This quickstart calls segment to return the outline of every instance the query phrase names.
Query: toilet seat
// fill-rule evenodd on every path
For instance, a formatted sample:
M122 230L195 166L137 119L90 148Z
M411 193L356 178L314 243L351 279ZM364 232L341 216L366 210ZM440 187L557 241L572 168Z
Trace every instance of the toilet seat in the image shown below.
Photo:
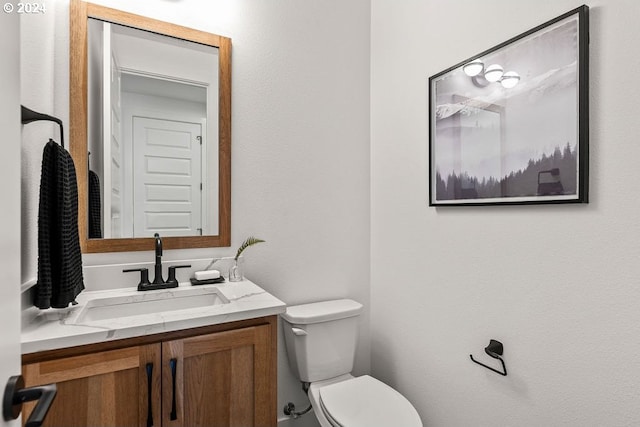
M423 427L420 418L416 410L407 399L391 387L368 375L348 379L322 386L318 390L320 408L329 422L338 427L385 427L392 426L415 427Z

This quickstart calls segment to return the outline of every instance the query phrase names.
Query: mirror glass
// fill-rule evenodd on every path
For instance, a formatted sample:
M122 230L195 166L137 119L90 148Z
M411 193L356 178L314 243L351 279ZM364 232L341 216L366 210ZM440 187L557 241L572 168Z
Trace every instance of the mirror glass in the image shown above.
M88 230L89 238L152 237L156 232L163 236L189 236L218 234L218 143L217 132L218 102L218 48L90 18L88 22L88 83L89 217Z
M154 232L162 235L165 249L217 246L228 246L230 242L230 39L220 36L76 0L72 0L70 10L71 39L70 72L70 145L78 176L80 234L83 252L150 250Z

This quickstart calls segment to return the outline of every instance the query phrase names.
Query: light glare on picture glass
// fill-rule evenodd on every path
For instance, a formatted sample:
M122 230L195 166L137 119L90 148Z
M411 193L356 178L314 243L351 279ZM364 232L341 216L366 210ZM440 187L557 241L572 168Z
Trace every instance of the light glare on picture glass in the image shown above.
M508 89L514 87L519 83L520 77L518 73L514 71L510 71L505 73L502 77L501 81L500 81L503 87Z
M500 65L496 64L494 64L489 66L486 70L484 74L484 77L490 82L496 82L500 80L503 74L503 69Z
M484 64L478 59L468 63L463 66L463 70L467 76L472 77L473 77L481 73L484 67Z

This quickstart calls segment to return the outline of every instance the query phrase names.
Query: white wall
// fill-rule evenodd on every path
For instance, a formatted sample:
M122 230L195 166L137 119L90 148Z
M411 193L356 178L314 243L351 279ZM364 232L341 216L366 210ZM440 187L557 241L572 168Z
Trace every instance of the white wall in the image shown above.
M367 0L350 1L330 0L321 2L228 0L186 0L179 3L162 1L138 2L106 0L99 3L232 37L232 248L165 251L165 260L231 255L246 237L254 235L268 241L246 251L246 276L289 304L294 304L338 297L350 297L369 305L369 70L370 6ZM31 34L22 46L23 72L22 102L34 109L55 114L68 121L68 1L60 0L47 5L47 15L23 20L23 31ZM54 128L46 126L30 153L23 157L23 205L27 206L23 229L23 281L35 276L37 255L36 236L37 197L42 146ZM302 409L307 402L289 371L283 345L279 349L279 410L291 399ZM92 254L84 257L85 265L154 260L151 249L147 252L120 254ZM362 318L362 330L357 362L358 373L369 370L368 314Z
M18 182L20 175L20 110L19 103L20 91L19 56L20 20L17 15L3 12L0 16L0 54L4 60L0 64L0 127L2 131L2 166L0 170L0 182L7 183L12 182L13 186L3 185L0 191L0 196L4 206L0 215L2 222L0 226L0 267L2 271L3 284L0 290L0 320L2 327L0 346L0 377L4 383L9 377L20 373L19 340L20 311L19 306L20 294L18 289L20 276L20 258L19 251L21 238L17 225L20 221L21 211L19 203L20 197ZM10 422L2 420L0 425L6 427L17 427L22 424L18 421Z
M68 149L68 6L63 2L46 2L46 14L20 14L20 96L21 104L35 111L53 115L64 119L65 142ZM21 278L23 283L35 280L37 269L37 215L42 153L45 144L49 138L60 141L59 126L50 122L42 121L22 126L21 163L21 193L22 237Z
M591 1L591 204L579 206L476 207L440 210L427 207L427 77L581 4L570 0L518 0L396 2L392 0L371 0L371 18L367 1L298 2L200 1L136 3L112 1L110 6L139 8L160 18L233 37L233 248L251 233L268 241L247 253L247 275L290 304L347 295L368 304L369 262L371 266L372 372L398 388L416 405L426 426L628 426L640 424L637 385L640 381L640 318L637 307L640 246L637 242L640 201L633 193L638 167L640 122L636 117L640 85L633 72L640 64L634 48L640 41L640 4L634 0ZM58 0L55 20L48 3L48 16L23 18L23 103L68 118L67 37L63 30L66 3ZM28 215L23 227L23 279L35 273L34 217L40 159L23 155L23 205ZM503 341L509 375L503 378L470 362L469 353L486 360L482 350L491 337ZM280 346L280 407L297 391ZM151 251L132 254L87 255L86 265L150 259ZM367 218L369 210L369 29L371 24L371 236ZM232 249L166 251L168 259L230 254ZM361 372L368 369L367 319L357 363ZM305 404L298 391L296 404Z
M406 1L372 0L371 123L371 246L371 291L372 373L394 385L414 403L427 427L503 426L634 426L640 424L638 385L640 381L640 289L639 198L634 194L640 156L638 106L640 83L634 72L640 64L636 51L640 41L640 3L634 0L591 0L590 199L589 205L428 208L428 129L427 77L582 4L574 0ZM509 375L504 378L470 362L469 353L488 363L495 362L482 352L491 337L502 341Z

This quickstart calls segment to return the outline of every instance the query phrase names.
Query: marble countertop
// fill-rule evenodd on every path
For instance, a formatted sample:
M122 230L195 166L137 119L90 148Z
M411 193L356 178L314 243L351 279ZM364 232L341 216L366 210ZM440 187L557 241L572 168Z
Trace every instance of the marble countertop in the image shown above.
M23 323L21 335L21 350L23 354L148 335L279 314L285 312L286 304L250 281L245 280L240 282L193 286L189 283L180 283L179 288L140 292L135 287L109 290L82 292L77 299L78 305L63 309L36 310L29 320ZM204 306L138 314L121 317L100 319L85 317L83 309L89 307L106 298L112 298L127 302L159 297L166 300L186 292L194 292L203 296L217 292L224 303Z

